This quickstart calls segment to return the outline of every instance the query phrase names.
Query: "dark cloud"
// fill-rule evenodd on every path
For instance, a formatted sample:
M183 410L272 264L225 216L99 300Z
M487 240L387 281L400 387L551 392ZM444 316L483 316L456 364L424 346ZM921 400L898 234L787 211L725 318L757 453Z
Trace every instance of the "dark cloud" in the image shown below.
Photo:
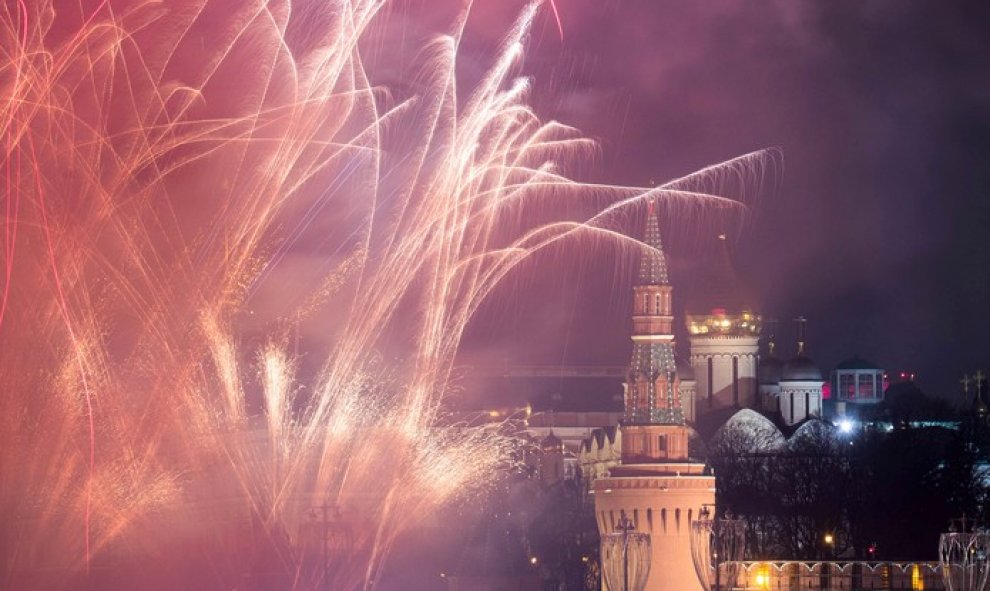
M925 388L950 396L959 373L987 365L985 302L990 301L990 256L985 239L990 213L986 195L990 180L990 77L990 9L977 2L941 3L899 0L869 2L808 0L683 2L668 0L558 0L565 33L561 41L549 10L543 9L536 20L520 75L532 76L534 105L542 115L574 126L600 141L601 151L576 175L584 179L640 186L668 179L755 149L778 145L784 153L784 168L773 171L756 216L736 246L734 262L761 302L763 314L786 320L802 313L809 318L810 351L824 370L857 353L891 370L916 370ZM633 257L605 248L578 247L546 257L511 279L480 314L465 343L464 363L625 363L629 352L628 311ZM419 92L426 59L423 42L450 30L464 4L459 0L408 0L393 4L369 36L368 71L397 100ZM460 50L458 73L464 95L491 63L503 35L526 3L520 0L474 0ZM685 294L695 291L707 253L674 239L671 245L676 308L683 310ZM320 279L310 263L316 249L301 245L279 272L279 284L297 277L312 285ZM684 230L684 220L668 219L665 232L674 237ZM261 293L258 301L278 296Z
M596 174L618 183L639 184L662 180L763 146L781 146L787 163L777 192L763 201L757 220L738 246L736 265L760 294L765 314L787 319L801 312L810 318L811 351L825 368L856 352L893 370L907 367L919 373L925 387L949 395L957 373L988 362L981 342L989 326L981 309L990 292L984 236L990 219L986 159L990 146L988 9L978 3L882 2L737 2L691 3L660 1L568 2L559 2L566 33L561 43L551 22L539 22L534 33L525 72L535 77L537 106L544 114L574 125L603 142L603 162ZM587 301L574 305L568 352L620 342L628 328L621 315L593 313L616 296L582 282ZM467 52L493 47L496 32L512 18L511 3L481 2L467 31L481 39L464 45ZM621 363L629 346L624 343L601 353ZM581 282L564 277L557 286L572 292ZM678 286L691 286L690 272L673 276ZM533 339L517 335L519 346L532 346ZM679 254L688 269L692 253ZM538 341L558 339L548 331Z

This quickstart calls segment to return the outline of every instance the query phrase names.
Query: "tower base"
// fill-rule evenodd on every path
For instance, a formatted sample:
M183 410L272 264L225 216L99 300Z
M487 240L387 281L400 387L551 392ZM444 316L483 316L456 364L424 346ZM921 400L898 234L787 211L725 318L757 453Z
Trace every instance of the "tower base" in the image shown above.
M704 475L704 463L679 463L622 465L615 468L609 477L596 480L593 485L596 519L600 534L613 533L623 510L633 522L637 531L650 534L652 551L651 568L645 591L703 591L695 572L691 556L690 530L692 521L697 519L702 506L715 504L715 477Z

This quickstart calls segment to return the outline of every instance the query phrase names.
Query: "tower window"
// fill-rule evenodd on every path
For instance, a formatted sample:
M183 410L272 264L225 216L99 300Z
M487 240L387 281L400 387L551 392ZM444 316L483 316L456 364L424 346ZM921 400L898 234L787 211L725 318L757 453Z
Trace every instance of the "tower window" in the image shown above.
M665 454L668 450L667 449L667 435L658 435L658 451Z

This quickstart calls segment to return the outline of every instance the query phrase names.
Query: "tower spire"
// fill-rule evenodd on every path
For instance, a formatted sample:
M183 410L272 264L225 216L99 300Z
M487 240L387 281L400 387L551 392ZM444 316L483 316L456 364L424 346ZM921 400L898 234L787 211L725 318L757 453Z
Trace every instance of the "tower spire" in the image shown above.
M683 425L685 421L674 354L674 345L672 305L672 288L669 284L666 258L663 250L655 204L649 201L642 254L640 261L638 283L634 286L633 327L633 353L626 380L625 423L636 424Z
M655 202L651 199L648 203L648 213L643 242L645 244L639 266L639 285L664 285L669 284L667 264L661 237Z

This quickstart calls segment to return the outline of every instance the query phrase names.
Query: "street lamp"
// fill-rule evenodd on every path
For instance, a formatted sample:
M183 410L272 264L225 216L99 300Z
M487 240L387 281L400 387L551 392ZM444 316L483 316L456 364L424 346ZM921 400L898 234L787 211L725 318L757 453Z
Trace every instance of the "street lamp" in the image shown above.
M939 559L946 591L986 591L990 566L987 561L990 554L990 535L985 528L979 527L974 528L972 521L968 522L965 517L952 521L948 532L941 534L939 545ZM967 531L968 525L971 531Z
M613 533L602 536L601 545L602 563L605 586L608 591L642 591L645 587L651 564L651 540L649 534L635 531L635 524L629 519L624 510L620 510L620 518Z
M835 540L832 532L826 532L823 537L825 549L825 557L828 562L823 563L821 566L820 578L822 587L826 588L830 587L830 579L831 571L835 566L832 562L836 558L835 547Z
M699 580L706 591L721 591L723 584L727 588L733 588L745 550L745 523L743 519L733 518L728 512L723 519L712 519L709 507L705 505L699 513L699 519L691 523L691 542L692 560ZM726 566L726 581L721 580L721 564Z
M323 501L320 505L311 507L307 512L307 527L309 531L307 542L318 540L321 560L319 569L321 586L329 585L330 562L333 557L331 551L347 547L348 530L343 521L339 507Z

